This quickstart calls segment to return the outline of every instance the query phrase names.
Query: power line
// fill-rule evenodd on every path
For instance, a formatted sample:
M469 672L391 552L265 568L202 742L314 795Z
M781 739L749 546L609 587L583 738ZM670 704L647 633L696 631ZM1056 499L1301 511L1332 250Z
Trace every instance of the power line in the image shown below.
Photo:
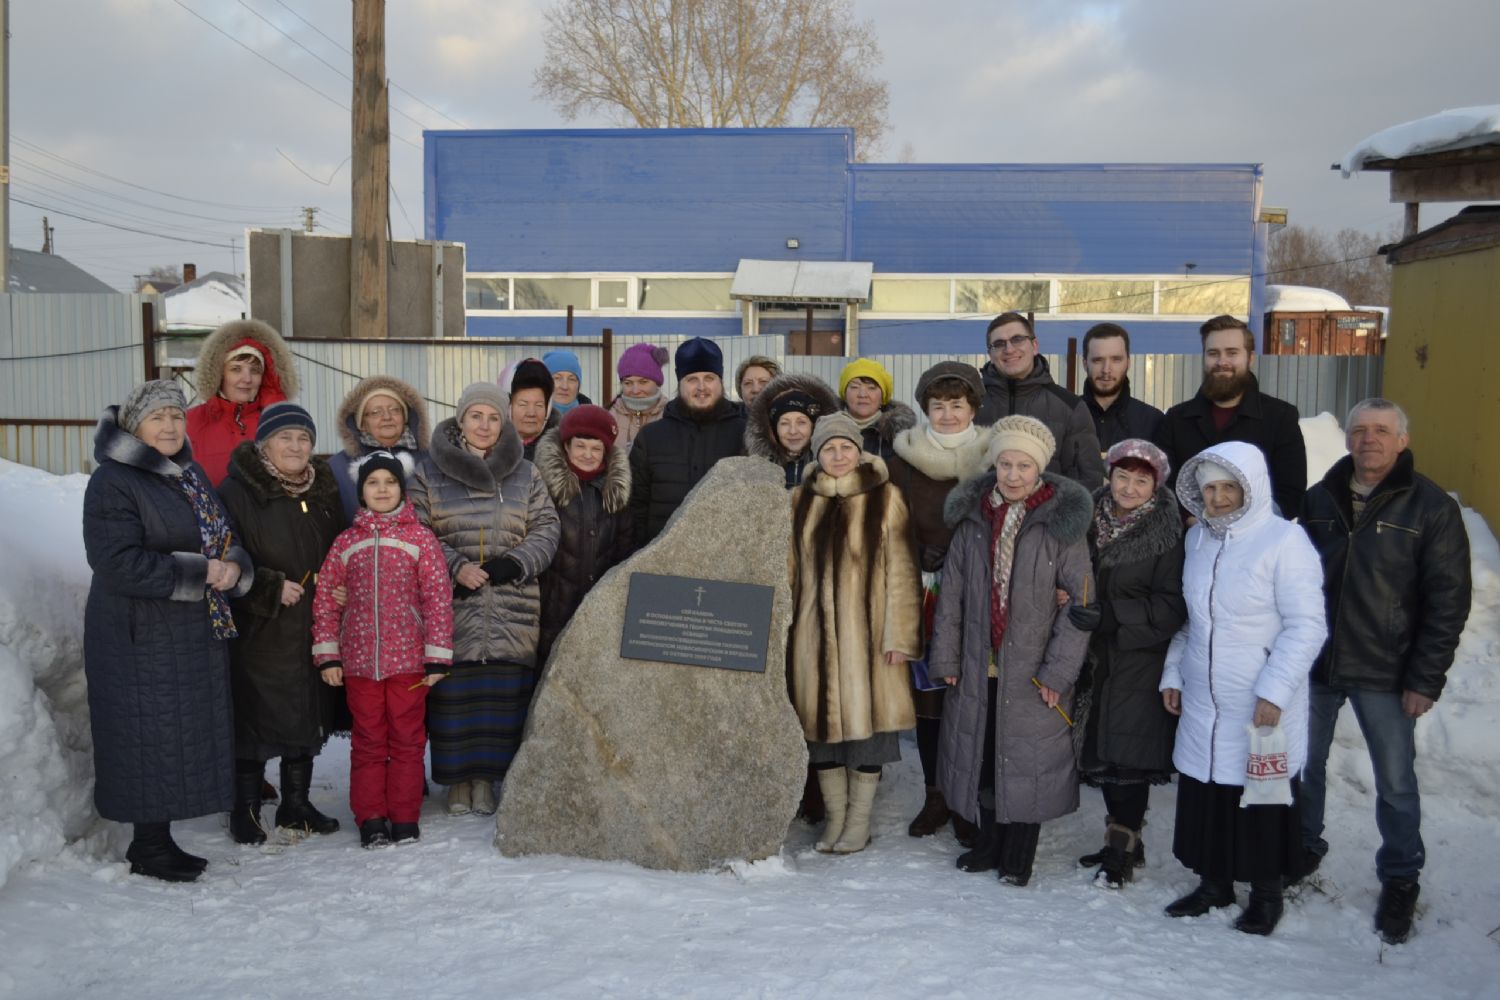
M272 29L352 85L354 80L348 73L324 59L306 45L249 5L245 0L236 0L240 5ZM398 108L390 108L396 113L422 129L427 127L425 123Z
M206 240L175 236L108 222L37 203L13 196L14 202L66 217L107 227L179 243L189 243L223 249L232 243L232 239L215 242Z
M182 0L172 0L172 2L236 45L242 48L273 68L344 111L352 113L352 109L242 41L185 4ZM390 137L421 151L422 146L391 130Z
M352 52L341 43L324 32L282 0L274 0L278 5L352 59ZM463 123L425 101L393 81L387 81L390 87L401 92L412 100L460 128L468 128Z
M11 140L36 152L90 174L132 188L176 200L215 207L257 212L291 210L286 206L263 206L234 204L193 198L187 196L151 188L115 177L51 151L16 134L12 134Z
M263 223L251 222L242 218L226 218L199 214L157 205L111 192L102 188L79 181L47 169L21 156L15 156L13 160L30 170L63 183L94 192L104 197L155 211L206 221L237 225L258 225ZM23 171L20 176L30 183L37 183L25 177Z

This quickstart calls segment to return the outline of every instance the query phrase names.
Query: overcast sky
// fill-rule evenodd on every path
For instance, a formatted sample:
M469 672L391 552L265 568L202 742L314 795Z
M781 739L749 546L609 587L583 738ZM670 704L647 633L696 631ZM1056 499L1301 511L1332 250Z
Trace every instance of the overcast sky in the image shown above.
M1447 108L1500 102L1493 41L1500 36L1500 5L1491 0L1267 0L1256 5L1157 0L1081 3L993 0L855 0L856 13L876 25L891 95L890 131L882 158L894 160L908 142L918 162L1263 162L1266 204L1289 208L1293 223L1383 231L1400 222L1400 207L1388 204L1385 174L1343 179L1328 166L1370 132ZM300 226L302 205L318 206L320 225L347 233L349 215L349 3L345 0L26 0L11 5L12 245L40 249L42 209L52 218L57 251L122 290L153 265L195 261L200 269L243 270L243 255L226 247L247 225ZM393 226L398 239L421 235L421 129L427 127L537 128L569 124L532 96L531 78L540 58L543 0L389 0L387 64L392 82ZM143 235L69 218L63 212L168 236Z

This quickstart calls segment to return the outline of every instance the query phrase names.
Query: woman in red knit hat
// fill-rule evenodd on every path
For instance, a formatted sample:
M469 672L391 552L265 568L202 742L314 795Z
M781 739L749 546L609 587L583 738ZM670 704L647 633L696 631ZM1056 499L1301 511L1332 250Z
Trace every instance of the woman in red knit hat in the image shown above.
M609 411L593 404L582 404L569 411L558 428L547 432L537 444L535 464L558 512L561 530L557 551L551 565L540 577L542 604L537 664L544 667L554 641L596 581L630 553L632 522L627 510L632 478L625 450L617 441L617 426Z

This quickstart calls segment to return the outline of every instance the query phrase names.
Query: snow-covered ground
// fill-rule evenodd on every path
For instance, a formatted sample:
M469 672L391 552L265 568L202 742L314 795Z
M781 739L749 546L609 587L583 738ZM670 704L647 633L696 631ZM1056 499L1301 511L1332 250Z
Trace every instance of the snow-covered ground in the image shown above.
M180 887L129 876L119 857L122 830L91 817L88 736L78 668L81 598L88 576L77 533L83 480L0 464L0 848L0 997L260 997L389 995L567 997L1292 997L1472 997L1500 995L1500 881L1493 859L1500 800L1500 544L1479 518L1467 511L1475 571L1475 606L1443 700L1418 726L1428 852L1418 932L1404 947L1382 948L1370 927L1376 895L1372 778L1358 730L1345 712L1330 767L1329 836L1333 848L1315 887L1301 890L1272 938L1251 938L1231 930L1232 909L1194 920L1169 920L1160 909L1195 881L1170 855L1174 788L1155 789L1146 838L1149 865L1119 894L1096 889L1074 859L1102 842L1103 810L1097 793L1085 788L1081 812L1044 827L1033 884L1021 889L955 870L952 835L912 841L903 831L923 795L913 745L881 784L872 846L860 855L836 859L812 851L813 829L794 822L781 857L719 873L683 875L567 858L505 859L492 849L492 819L448 816L428 802L421 843L377 852L359 851L347 805L348 743L333 741L319 758L314 799L346 824L343 832L270 851L234 846L216 816L176 825L180 842L212 863L203 881ZM1324 415L1304 421L1313 478L1342 452L1336 420Z

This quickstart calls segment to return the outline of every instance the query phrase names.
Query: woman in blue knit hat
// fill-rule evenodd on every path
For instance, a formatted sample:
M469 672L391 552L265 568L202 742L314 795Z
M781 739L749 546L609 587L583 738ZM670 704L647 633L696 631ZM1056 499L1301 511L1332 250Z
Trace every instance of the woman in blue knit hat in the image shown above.
M561 418L578 406L592 404L592 400L581 392L581 363L575 352L559 349L543 353L541 360L552 376L554 385L551 401L552 409Z
M231 453L227 475L218 491L257 570L249 592L232 602L240 636L229 644L235 727L235 798L230 820L230 836L240 844L261 844L267 837L261 815L264 762L280 757L281 798L274 817L276 827L303 833L329 834L339 830L339 821L321 813L309 800L314 759L333 728L334 699L312 664L312 608L317 572L337 536L348 524L332 469L325 459L315 456L316 428L309 412L293 402L280 402L263 409L254 442L243 442Z

